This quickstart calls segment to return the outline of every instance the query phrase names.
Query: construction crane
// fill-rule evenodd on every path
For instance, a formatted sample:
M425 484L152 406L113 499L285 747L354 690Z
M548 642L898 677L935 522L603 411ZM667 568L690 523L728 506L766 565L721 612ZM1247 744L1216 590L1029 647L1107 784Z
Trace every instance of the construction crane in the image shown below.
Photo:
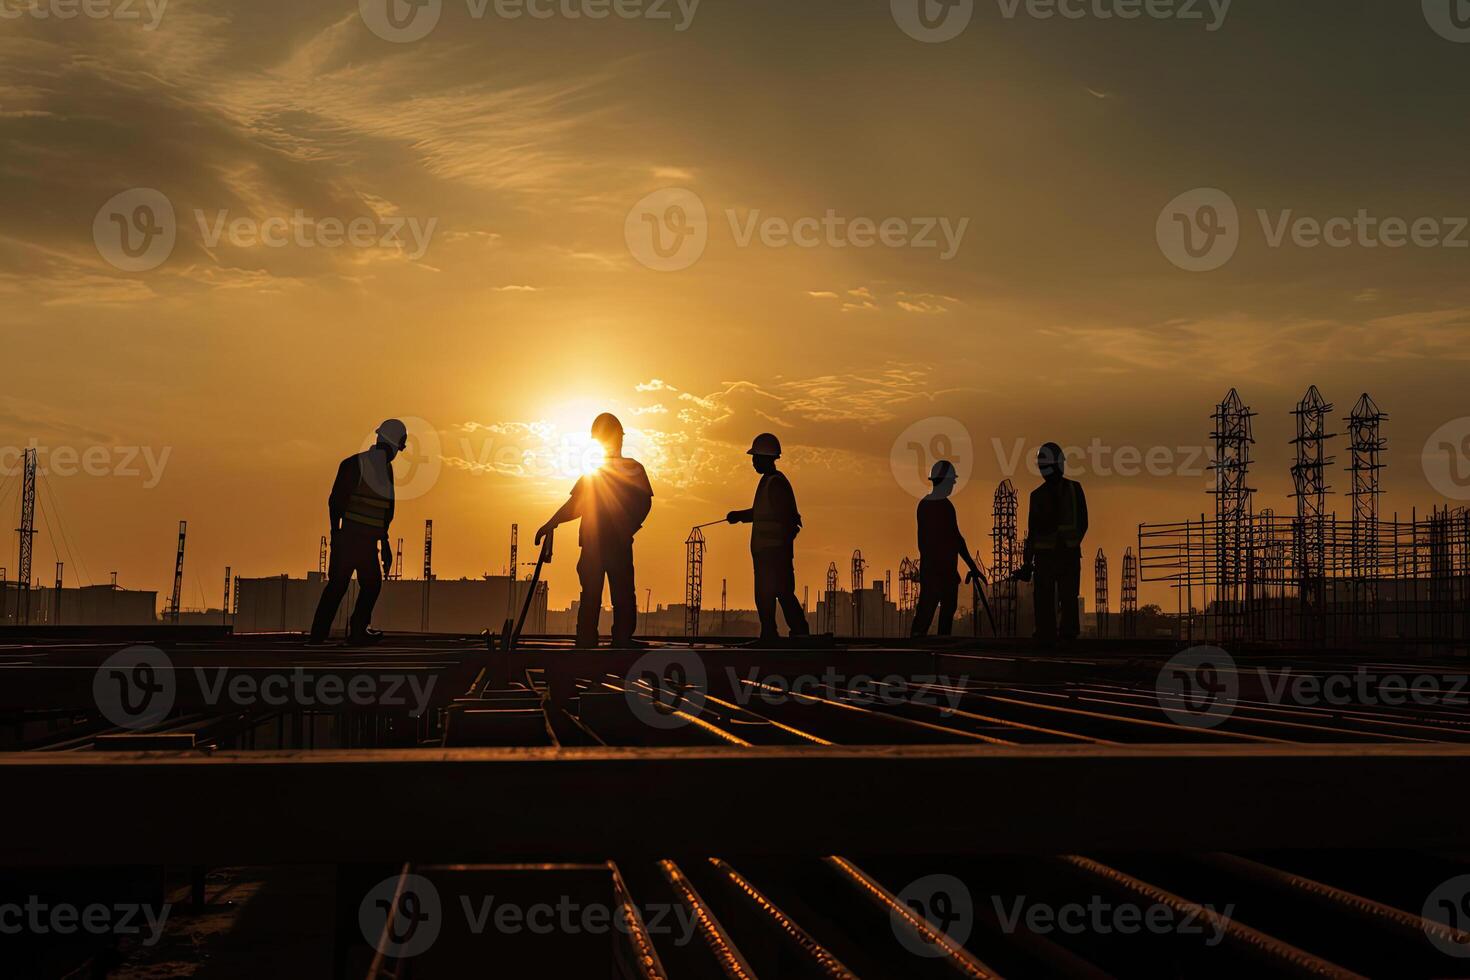
M63 574L64 565L59 560L56 564L56 573L53 597L51 621L52 625L59 625L61 621Z
M231 566L226 566L224 576L224 591L222 609L222 625L228 625L229 619L232 577L232 570Z
M391 577L395 580L401 580L403 572L403 538L400 536L397 540L397 547L395 553L398 559L394 562L393 571Z
M329 555L329 548L328 537L324 535L320 537L319 550L319 574L325 577L328 571Z
M1109 572L1108 561L1103 549L1099 548L1096 553L1094 566L1095 576L1095 611L1097 637L1108 637L1109 598L1108 576Z
M694 527L686 541L686 564L685 631L686 637L694 638L700 636L700 617L702 602L702 577L706 543L705 535L698 527Z
M721 599L721 635L727 635L726 629L727 619L727 579L722 578Z
M171 601L169 609L169 619L176 624L180 621L182 582L187 526L187 521L180 520L179 531Z
M867 563L863 557L860 550L854 550L851 561L851 573L853 604L853 637L862 636L863 629L862 610L862 591L864 587L864 569Z
M7 569L4 567L0 567L0 625L4 624L7 618L8 588Z
M21 502L21 526L17 529L20 538L17 621L27 625L30 621L30 600L32 577L33 548L36 494L37 449L25 449L24 456Z

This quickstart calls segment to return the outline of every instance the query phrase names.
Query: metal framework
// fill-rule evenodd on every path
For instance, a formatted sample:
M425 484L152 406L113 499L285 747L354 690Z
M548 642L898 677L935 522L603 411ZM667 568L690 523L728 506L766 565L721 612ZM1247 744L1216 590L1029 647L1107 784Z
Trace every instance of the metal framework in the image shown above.
M328 537L324 535L320 537L319 548L319 556L318 571L320 575L326 576L329 565L329 548Z
M1322 397L1316 386L1312 384L1294 409L1296 436L1292 441L1296 456L1291 470L1294 489L1292 495L1297 503L1297 517L1294 532L1295 561L1300 577L1299 596L1305 612L1299 619L1304 640L1320 639L1321 635L1321 619L1325 614L1325 604L1327 496L1331 491L1326 481L1326 469L1334 460L1326 452L1326 442L1334 436L1326 432L1325 425L1333 406Z
M1138 595L1138 567L1137 558L1132 547L1128 547L1124 553L1122 567L1120 603L1120 634L1127 639L1137 637Z
M222 608L222 623L229 624L231 604L232 570L231 566L226 566L224 574L224 588Z
M37 449L25 449L24 454L21 499L21 520L19 529L19 558L17 623L30 624L30 599L32 588L33 562L33 549L35 529Z
M1020 549L1017 522L1018 499L1016 490L1010 479L1000 482L993 496L992 559L992 594L997 632L1007 636L1016 634L1017 606L1017 585L1013 575L1019 567Z
M1231 388L1212 415L1214 426L1212 434L1215 450L1212 465L1214 484L1210 492L1215 498L1216 527L1215 548L1216 575L1220 590L1218 600L1221 604L1223 639L1238 639L1246 619L1245 605L1250 586L1249 566L1242 562L1252 507L1253 490L1248 483L1253 437L1252 419L1255 414L1243 402L1237 390Z
M1099 548L1096 554L1094 563L1095 585L1095 607L1094 612L1097 635L1102 638L1108 636L1109 597L1108 574L1108 561L1103 549Z
M1380 495L1379 474L1383 467L1382 456L1387 444L1380 427L1387 418L1367 392L1363 393L1347 418L1350 449L1349 473L1351 478L1352 530L1352 579L1360 585L1353 596L1354 605L1362 612L1372 609L1377 602L1376 580L1380 572L1380 557L1377 549ZM1360 625L1362 631L1370 631L1374 624L1372 617L1365 617Z
M52 600L51 621L52 625L60 625L62 612L62 596L64 563L58 560L55 571L55 582Z
M170 620L176 625L180 620L183 570L187 529L187 521L181 520L179 526L179 533L169 615Z
M700 618L702 603L702 580L704 560L706 548L706 539L701 529L695 526L686 541L685 636L697 638L700 634Z
M863 635L862 601L862 594L864 587L864 571L866 564L860 550L854 550L851 560L851 578L853 602L853 630L852 635L856 637Z
M828 568L826 578L825 632L835 635L837 626L836 597L838 593L838 571L836 563L831 561Z

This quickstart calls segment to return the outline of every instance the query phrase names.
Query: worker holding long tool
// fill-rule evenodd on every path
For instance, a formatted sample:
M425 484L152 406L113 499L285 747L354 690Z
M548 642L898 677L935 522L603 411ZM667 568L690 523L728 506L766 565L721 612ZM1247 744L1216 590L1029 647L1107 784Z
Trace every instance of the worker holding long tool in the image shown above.
M1037 460L1043 483L1030 494L1027 533L1021 566L1016 577L1027 582L1035 575L1033 594L1036 640L1047 645L1058 638L1058 606L1060 610L1060 639L1067 644L1079 636L1079 598L1081 574L1081 543L1088 529L1088 514L1085 496L1079 483L1065 478L1065 454L1056 443L1047 443L1039 450Z
M760 623L760 641L773 642L778 639L775 610L779 602L791 636L808 636L810 631L803 608L795 596L794 541L802 526L793 490L787 477L776 468L782 452L778 438L769 432L756 437L749 452L754 470L761 475L752 508L729 512L726 519L729 524L752 523L751 548L754 572L755 601Z
M929 478L933 488L917 505L918 544L920 555L920 593L915 609L911 632L914 637L925 637L937 607L939 615L937 633L941 636L950 636L957 607L960 581L956 562L962 560L968 567L965 583L983 582L983 574L971 554L958 525L956 510L950 498L957 482L957 472L952 462L941 458L934 463Z
M613 606L611 645L615 648L632 648L637 616L637 606L632 541L651 509L653 492L643 465L623 455L624 430L618 418L605 412L594 420L590 435L603 446L605 457L601 468L578 479L566 503L536 532L535 541L538 545L560 524L580 519L579 540L581 555L577 566L581 589L576 642L579 648L595 648L598 644L598 631L605 577Z
M319 600L308 643L325 643L354 571L358 576L359 594L350 619L348 644L362 644L380 641L382 633L370 629L371 616L385 576L391 568L394 557L387 532L394 515L395 500L392 460L407 447L407 431L403 422L390 418L377 428L375 445L341 462L328 500L331 548L326 586Z

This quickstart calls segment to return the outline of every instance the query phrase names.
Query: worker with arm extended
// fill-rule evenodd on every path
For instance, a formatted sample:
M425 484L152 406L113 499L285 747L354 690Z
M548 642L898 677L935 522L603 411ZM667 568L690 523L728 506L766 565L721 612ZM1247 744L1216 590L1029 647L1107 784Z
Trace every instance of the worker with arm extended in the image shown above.
M805 613L795 594L794 541L802 526L793 489L785 474L778 470L777 461L782 454L780 442L774 434L762 433L756 437L748 453L760 478L751 509L728 512L726 520L729 524L750 523L752 528L750 545L754 572L755 601L760 624L760 642L773 644L778 638L775 610L779 603L791 636L807 636L810 632Z
M613 612L611 639L612 648L633 648L637 616L637 603L632 540L651 510L653 492L644 467L636 460L623 456L624 430L618 418L605 412L594 421L590 435L603 446L604 462L595 472L579 477L564 505L538 530L534 540L538 544L560 524L579 519L580 556L577 568L581 587L576 640L578 648L596 648L605 578L610 593Z

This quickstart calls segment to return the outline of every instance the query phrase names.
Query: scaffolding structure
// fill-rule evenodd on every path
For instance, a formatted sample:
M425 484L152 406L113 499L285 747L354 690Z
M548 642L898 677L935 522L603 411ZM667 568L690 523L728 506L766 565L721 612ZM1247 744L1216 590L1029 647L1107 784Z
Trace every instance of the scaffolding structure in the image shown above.
M1253 491L1248 482L1253 442L1252 411L1245 405L1236 389L1232 387L1213 413L1214 458L1211 467L1215 482L1210 492L1215 498L1216 529L1215 552L1216 575L1225 609L1241 610L1243 594L1250 588L1250 565L1244 561L1245 550L1243 546L1252 508ZM1244 622L1227 620L1221 623L1222 639L1238 638L1244 627Z
M19 567L17 595L18 601L16 621L22 624L30 624L30 601L32 589L33 561L33 551L35 530L36 482L38 449L24 449L21 493L21 521L17 532L19 536Z
M705 536L700 528L694 527L686 541L685 635L692 638L700 636L700 620L702 605L702 580L706 543Z
M1138 568L1137 559L1132 547L1127 547L1123 556L1120 601L1120 635L1126 638L1133 638L1137 636L1138 598Z
M1095 583L1095 606L1094 611L1097 636L1102 637L1108 636L1109 598L1108 575L1108 561L1103 549L1099 548L1096 553L1094 565Z
M1350 440L1351 514L1340 516L1328 509L1331 432L1326 431L1331 405L1313 385L1293 410L1292 515L1279 515L1269 507L1253 512L1248 484L1249 412L1232 391L1216 412L1215 516L1166 524L1139 525L1138 580L1164 583L1175 589L1180 635L1192 642L1248 641L1339 645L1384 640L1435 644L1460 643L1470 638L1470 510L1460 506L1411 509L1407 516L1382 514L1380 481L1387 443L1381 427L1388 416L1364 393L1346 418Z
M851 636L858 637L863 636L862 603L862 594L864 587L864 570L867 564L860 550L854 550L851 559L852 615L853 630Z
M1300 586L1298 595L1303 607L1299 621L1303 640L1312 641L1319 639L1325 614L1327 511L1326 499L1331 490L1326 480L1326 472L1333 459L1326 453L1326 443L1335 436L1326 432L1326 420L1333 407L1321 395L1316 386L1312 384L1292 412L1295 419L1296 435L1292 442L1295 449L1295 460L1291 469L1297 512L1293 545Z
M1011 481L1007 479L1000 483L993 495L992 556L991 594L997 634L1008 636L1015 635L1017 628L1017 584L1014 577L1020 563L1020 548L1017 523L1018 495Z

